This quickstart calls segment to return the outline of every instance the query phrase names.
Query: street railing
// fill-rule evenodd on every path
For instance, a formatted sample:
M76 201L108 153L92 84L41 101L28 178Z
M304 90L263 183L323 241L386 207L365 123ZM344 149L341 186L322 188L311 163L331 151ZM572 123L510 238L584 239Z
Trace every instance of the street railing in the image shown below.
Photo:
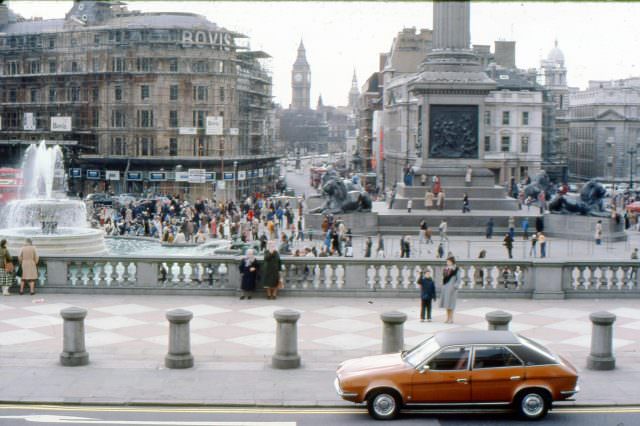
M40 287L46 291L59 292L73 292L167 294L232 294L239 288L240 274L238 266L241 258L236 256L196 257L72 257L51 256L40 258ZM498 260L476 259L457 262L461 277L459 289L461 296L478 297L561 298L570 297L639 297L638 263L619 261L562 262L549 260ZM287 294L344 296L367 295L378 293L390 295L415 295L419 292L417 281L422 271L429 270L439 289L445 264L444 260L424 260L400 258L296 257L283 256L282 276Z

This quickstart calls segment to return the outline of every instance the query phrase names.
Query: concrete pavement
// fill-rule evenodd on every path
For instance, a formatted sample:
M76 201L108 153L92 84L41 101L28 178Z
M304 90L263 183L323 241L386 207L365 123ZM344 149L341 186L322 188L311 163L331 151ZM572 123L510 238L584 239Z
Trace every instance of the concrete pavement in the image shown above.
M108 296L46 295L44 303L32 303L33 298L13 296L0 299L0 401L91 403L160 403L331 406L351 405L336 397L332 384L337 365L345 359L379 353L381 342L380 312L400 309L408 314L410 320L405 324L406 345L414 345L439 330L485 329L484 313L497 309L505 309L513 314L512 329L537 340L569 358L580 369L580 392L576 404L636 404L640 402L637 387L640 382L640 306L633 300L586 300L552 301L510 300L506 307L503 300L459 300L455 325L442 324L444 312L436 308L433 323L417 322L418 300L392 299L296 298L273 301L254 299L250 301L224 297ZM280 371L269 367L275 341L273 311L284 306L303 312L298 328L303 366L300 370ZM189 309L196 315L192 323L192 348L196 366L188 370L166 370L162 364L167 348L167 330L164 311L178 307ZM81 306L89 310L86 323L87 343L91 364L85 367L65 368L57 364L62 344L59 310L69 305ZM591 330L588 314L597 310L609 310L619 315L613 335L618 368L611 372L593 372L585 369Z

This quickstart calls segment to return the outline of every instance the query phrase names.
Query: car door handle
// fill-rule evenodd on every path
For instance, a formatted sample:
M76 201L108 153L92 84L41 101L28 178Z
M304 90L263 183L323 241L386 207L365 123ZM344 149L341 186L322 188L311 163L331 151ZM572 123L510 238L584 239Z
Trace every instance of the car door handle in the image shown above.
M464 378L460 378L455 380L457 381L455 382L460 383L464 383L464 384L468 383L468 379Z
M521 376L512 376L511 375L510 380L514 381L521 380Z

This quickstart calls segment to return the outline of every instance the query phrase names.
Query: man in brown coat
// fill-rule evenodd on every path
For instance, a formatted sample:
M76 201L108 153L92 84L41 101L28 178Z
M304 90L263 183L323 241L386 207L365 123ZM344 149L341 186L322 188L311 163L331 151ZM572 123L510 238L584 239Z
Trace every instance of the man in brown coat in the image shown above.
M26 239L25 244L22 248L19 255L19 260L22 272L19 292L21 296L24 292L24 286L25 282L29 282L30 292L31 296L35 294L35 283L38 278L38 273L37 266L39 259L39 257L31 239Z

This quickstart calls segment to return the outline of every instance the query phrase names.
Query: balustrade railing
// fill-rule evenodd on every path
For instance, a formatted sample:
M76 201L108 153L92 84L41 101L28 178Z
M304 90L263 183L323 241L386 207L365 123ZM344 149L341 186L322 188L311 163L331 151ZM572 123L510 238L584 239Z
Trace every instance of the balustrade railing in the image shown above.
M39 267L41 288L59 291L101 289L108 291L162 290L168 293L187 293L191 290L232 292L239 287L240 275L238 267L241 258L234 256L199 257L133 257L42 257ZM473 259L458 262L461 277L459 289L462 295L496 297L597 297L640 296L638 271L640 264L628 261L558 262L542 260L533 261ZM282 274L286 291L292 293L347 294L376 292L392 294L415 294L418 290L418 279L422 271L429 270L439 288L445 263L441 260L427 260L392 258L387 259L332 257L284 257Z

